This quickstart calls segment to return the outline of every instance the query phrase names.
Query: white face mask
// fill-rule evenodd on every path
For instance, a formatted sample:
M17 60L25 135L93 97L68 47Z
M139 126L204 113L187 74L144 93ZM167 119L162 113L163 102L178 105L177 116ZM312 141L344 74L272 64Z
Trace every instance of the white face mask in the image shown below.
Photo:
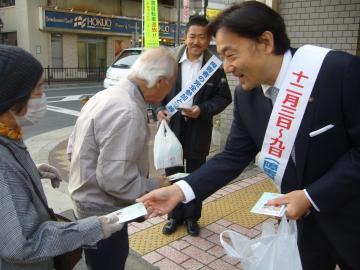
M41 97L42 98L32 98L28 101L27 108L27 113L23 116L19 116L14 114L17 124L21 127L32 125L33 125L39 121L39 120L45 116L47 108L46 97L47 96L43 93Z

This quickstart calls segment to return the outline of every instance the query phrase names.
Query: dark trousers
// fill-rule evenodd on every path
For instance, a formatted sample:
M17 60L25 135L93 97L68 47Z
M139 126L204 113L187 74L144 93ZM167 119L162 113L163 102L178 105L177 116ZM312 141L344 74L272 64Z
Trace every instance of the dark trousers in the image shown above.
M301 260L302 262L303 270L334 270L337 264L339 265L341 270L349 270L353 269L345 263L338 253L329 241L325 236L316 223L313 216L311 214L299 222L298 221L299 233L299 239L298 243Z
M121 270L125 269L125 263L128 256L129 250L129 245L127 225L126 223L123 228L118 232L114 233L113 235L106 239L102 240L97 243L97 249L84 248L85 258L88 270Z
M194 200L186 204L181 203L176 206L173 211L168 214L168 219L172 218L180 222L185 220L198 221L201 216L202 205L202 201L197 201L199 200L195 199ZM199 159L186 159L186 173L190 173L194 171L200 167L206 162L206 158ZM165 169L166 176L168 176L180 172L184 172L184 167L180 166L178 167L174 167Z

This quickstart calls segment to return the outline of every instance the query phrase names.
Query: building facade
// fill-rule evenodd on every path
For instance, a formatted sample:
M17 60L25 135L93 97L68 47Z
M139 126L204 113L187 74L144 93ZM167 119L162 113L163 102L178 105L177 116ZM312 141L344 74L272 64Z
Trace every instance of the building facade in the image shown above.
M142 0L107 0L105 4L96 0L74 0L70 1L64 0L14 0L0 0L0 16L2 27L0 35L0 43L6 44L17 45L31 52L45 67L62 68L106 68L124 48L142 45ZM160 0L159 5L159 12L160 44L168 46L173 45L176 31L176 8L173 0ZM180 34L184 34L184 28L182 24Z

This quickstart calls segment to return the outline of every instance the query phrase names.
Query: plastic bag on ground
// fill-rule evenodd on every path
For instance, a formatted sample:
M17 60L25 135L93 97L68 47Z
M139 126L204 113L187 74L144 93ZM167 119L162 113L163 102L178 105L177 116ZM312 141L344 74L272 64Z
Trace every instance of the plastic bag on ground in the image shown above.
M160 169L178 166L183 166L183 151L182 146L176 136L172 131L165 120L162 120L158 130L155 136L154 145L154 164L156 169Z
M240 260L242 267L246 270L302 270L301 262L297 244L297 232L296 221L292 220L288 222L285 217L283 217L277 231L275 229L273 224L268 223L264 223L262 234L259 238L254 239L250 239L234 231L225 231L220 234L220 240L227 255ZM228 236L232 244L227 243L224 239L227 235Z

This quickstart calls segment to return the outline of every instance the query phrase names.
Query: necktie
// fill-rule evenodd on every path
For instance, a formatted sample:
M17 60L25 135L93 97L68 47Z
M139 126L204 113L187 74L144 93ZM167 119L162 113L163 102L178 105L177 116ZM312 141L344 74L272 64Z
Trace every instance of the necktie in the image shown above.
M267 90L267 93L272 102L272 104L273 106L275 102L278 94L279 93L279 89L276 87L273 86L271 87Z
M273 106L275 102L278 94L279 93L279 89L276 87L273 86L271 87L267 90L267 93L272 102L272 104ZM295 154L295 146L293 146L291 153L291 157L295 165L296 165Z

